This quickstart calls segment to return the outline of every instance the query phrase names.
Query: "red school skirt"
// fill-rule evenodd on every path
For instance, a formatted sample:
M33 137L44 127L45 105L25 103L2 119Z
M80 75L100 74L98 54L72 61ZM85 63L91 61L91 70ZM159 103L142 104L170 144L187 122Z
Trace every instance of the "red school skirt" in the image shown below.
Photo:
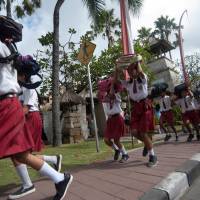
M154 122L153 117L152 106L150 102L150 101L147 100L149 99L145 99L138 102L133 102L133 105L131 115L131 128L132 130L136 130L139 133L145 133L149 131L154 128Z
M124 118L119 114L115 114L117 115L114 115L108 118L106 124L105 132L104 133L104 137L108 139L114 139L119 140L124 134L124 127L125 129Z
M174 124L174 116L172 110L167 111L161 112L160 123L161 127L165 121L168 125L173 126Z
M190 110L192 111L187 111L184 113L182 113L182 119L184 124L186 124L189 120L190 123L194 125L198 125L198 124L200 121L198 116L198 112L197 114L196 110Z
M43 148L44 144L43 146L42 135L42 121L40 113L38 111L36 112L29 112L26 116L26 122L25 122L29 129L33 139L34 144L33 151L39 152Z
M27 151L32 149L33 145L33 141L30 133L25 123L24 124L25 120L23 110L21 105L17 97L12 97L14 98L6 98L2 100L0 100L0 159L7 157L10 157L15 154Z

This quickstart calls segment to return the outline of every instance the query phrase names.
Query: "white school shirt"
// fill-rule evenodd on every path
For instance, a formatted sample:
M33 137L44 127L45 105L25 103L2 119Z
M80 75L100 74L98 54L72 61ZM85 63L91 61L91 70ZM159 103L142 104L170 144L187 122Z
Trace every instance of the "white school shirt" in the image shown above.
M195 108L198 110L200 110L200 100L194 99Z
M137 93L133 93L133 89L134 79L132 83L129 83L129 81L123 80L121 80L122 85L126 88L129 94L130 98L134 101L139 101L143 99L147 98L148 94L148 90L147 79L146 73L143 79L140 80L143 82L139 83L138 82L137 80L136 83Z
M160 109L161 112L168 111L172 109L171 103L171 99L170 96L166 95L163 97L161 97L159 101ZM165 104L166 108L164 108L163 101Z
M181 107L182 114L183 113L187 112L185 111L190 111L195 110L194 98L190 97L191 96L186 96L184 101L184 98L181 98L177 100L176 101L175 103ZM186 109L185 100L186 102L188 107Z
M111 107L109 102L104 103L106 115L108 116L111 115L118 114L122 113L121 104L121 98L119 93L116 93L115 96L116 97L112 105L112 107Z
M32 112L39 111L38 103L38 99L37 92L33 89L28 89L24 87L22 87L22 90L23 94L19 96L19 100L24 104L22 105L26 105L29 106L29 112Z
M0 95L3 95L9 93L14 93L19 94L21 91L20 87L17 80L17 72L15 68L9 63L0 63ZM6 45L0 41L0 56L1 58L9 56L11 54L10 51Z

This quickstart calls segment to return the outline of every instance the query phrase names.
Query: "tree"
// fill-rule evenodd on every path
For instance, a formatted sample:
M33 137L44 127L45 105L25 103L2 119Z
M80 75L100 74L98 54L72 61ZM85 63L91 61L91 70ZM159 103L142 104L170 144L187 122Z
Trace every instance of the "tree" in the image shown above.
M149 38L150 38L152 34L151 30L153 30L151 28L141 27L138 31L138 36L137 36L139 41L140 41L142 45L144 45L148 43L149 42Z
M112 10L103 10L98 17L97 22L96 24L92 24L91 27L92 31L93 29L93 33L94 37L96 37L101 34L104 39L106 36L108 43L108 48L112 46L114 42L114 36L118 36L119 38L120 32L119 30L120 26L120 21L119 19L114 17L114 9L110 9Z
M53 134L53 144L54 146L61 145L62 143L62 138L60 124L60 104L59 99L60 101L59 94L59 15L60 9L62 5L64 2L64 0L58 0L55 7L54 11L53 20L53 46L52 65L53 67L52 70L52 114L53 124L52 122Z
M200 85L200 53L196 53L192 55L185 56L185 64L186 70L189 76L190 82L193 88L194 88Z
M99 16L98 17L96 25L94 24L91 25L93 36L96 37L99 35L102 35L104 39L106 37L108 41L108 48L112 46L114 42L114 38L116 35L119 39L120 34L120 30L119 29L121 25L121 23L119 19L114 17L114 9L110 9L112 10L103 10ZM128 0L128 4L130 9L134 14L138 14L142 6L143 0ZM120 2L120 0L117 1Z
M157 19L154 23L156 27L156 28L153 33L154 36L158 36L160 39L164 39L168 41L169 42L170 42L169 39L170 34L171 36L172 31L177 30L178 27L176 23L174 22L175 20L174 18L170 19L169 16L163 17L163 15L161 15L161 17ZM171 54L171 50L170 52L169 50L170 58L172 58Z
M53 100L52 109L53 129L54 138L53 142L54 146L57 145L61 145L62 143L62 139L60 126L59 111L60 113L59 102L59 52L59 15L60 9L62 5L64 2L64 0L57 0L57 2L54 11L54 18L53 25L54 29L53 34L53 61L52 59L53 65L52 77L53 83L52 87L53 91L52 100ZM99 15L103 8L102 6L104 5L104 1L100 0L83 0L84 5L87 6L88 10L89 10L89 14L96 23L97 20Z
M23 0L21 4L22 5L16 5L14 8L14 9L16 13L18 18L21 18L26 15L31 15L36 11L34 10L40 7L41 7L41 0ZM12 18L12 12L11 7L12 9L12 4L13 4L15 0L0 0L0 10L1 10L6 7L6 12L8 17Z
M164 17L162 14L161 17L158 18L154 23L156 28L153 33L155 37L156 36L157 36L161 39L167 39L165 40L169 41L169 37L172 32L172 31L177 30L177 26L178 27L176 23L174 22L175 20L174 18L170 19L169 16Z

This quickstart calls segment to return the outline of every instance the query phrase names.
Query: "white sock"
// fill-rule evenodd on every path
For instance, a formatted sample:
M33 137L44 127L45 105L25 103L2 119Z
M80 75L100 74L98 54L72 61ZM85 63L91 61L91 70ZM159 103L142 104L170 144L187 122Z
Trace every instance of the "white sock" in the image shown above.
M149 155L150 155L154 156L155 154L153 148L152 149L148 151Z
M23 188L25 189L31 187L33 185L28 173L27 166L25 164L21 164L17 166L16 165L16 170L22 182Z
M44 161L49 162L55 164L57 163L57 156L49 156L43 155L43 157Z
M54 183L57 183L64 180L64 174L58 172L49 165L47 164L49 163L44 162L44 163L39 171L41 175L49 177Z
M127 153L127 152L124 147L123 144L121 149L119 149L122 155L126 155Z
M119 150L119 149L116 144L113 143L112 147L114 151L115 150Z

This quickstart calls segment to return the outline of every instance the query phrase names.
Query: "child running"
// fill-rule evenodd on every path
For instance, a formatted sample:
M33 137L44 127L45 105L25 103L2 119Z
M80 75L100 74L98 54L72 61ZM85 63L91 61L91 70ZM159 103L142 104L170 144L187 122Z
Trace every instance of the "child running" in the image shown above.
M107 94L104 100L105 110L106 110L106 114L108 117L106 124L106 126L104 136L104 140L107 145L113 148L115 152L114 156L114 160L118 160L121 152L122 156L119 162L123 162L128 161L129 157L123 145L122 143L121 145L120 139L124 134L124 127L125 129L124 119L121 114L122 112L121 105L121 98L119 92L117 92L117 84L110 85L108 89Z
M194 102L194 97L191 91L187 88L181 92L181 95L179 99L179 97L175 97L175 103L180 106L182 113L182 118L183 122L189 133L189 135L187 139L188 142L191 142L194 137L193 131L192 130L190 126L190 122L191 123L193 127L196 131L196 136L198 141L200 141L200 137L198 123L199 125L199 119Z
M150 129L150 124L152 120L150 119L152 110L151 108L150 101L147 99L148 95L148 89L147 76L143 71L141 67L141 63L142 59L139 55L135 55L134 57L134 61L128 68L128 73L130 77L130 80L128 81L125 80L120 82L124 85L123 86L128 90L129 96L132 102L131 123L131 127L133 135L138 139L144 142L144 146L147 148L149 156L149 161L147 165L148 167L152 167L156 165L157 163L157 158L154 152L152 141L148 135L149 127ZM117 80L118 78L119 70L118 63L117 65L116 71L116 75L115 79Z
M26 128L24 114L22 107L19 101L17 96L21 93L21 90L17 80L17 73L16 69L12 66L12 62L1 62L0 65L0 125L1 123L0 130L0 159L7 158L9 157L16 160L16 161L27 165L40 172L41 175L46 176L52 180L55 184L56 189L56 193L52 200L62 200L66 195L66 193L73 179L73 176L67 173L65 174L58 172L47 164L46 162L38 158L30 153L34 147L34 143L30 131ZM8 38L0 33L0 58L5 58L11 55L11 52L8 47L13 38Z
M174 131L176 139L176 141L178 141L178 137L176 129L174 125L174 116L172 110L172 102L170 96L166 94L166 90L162 90L160 96L159 102L161 114L159 122L160 124L160 128L164 131L166 135L164 140L165 142L169 140L172 137L170 133L169 134L167 130L164 126L164 123L168 123L166 124Z
M21 87L22 91L22 95L19 96L20 102L22 103L25 116L25 122L27 127L31 133L31 135L33 139L34 144L33 151L36 152L40 152L43 146L42 137L42 121L41 116L39 110L38 100L38 96L36 90L34 89L28 89L24 87ZM9 195L9 199L17 199L25 196L35 191L35 188L30 178L28 173L27 166L24 164L18 162L14 159L12 159L13 163L20 178L22 182L22 185L19 190L18 190L12 194ZM55 169L56 169L59 173L61 169L62 155L52 156L40 156L38 155L39 158L47 162L49 162L53 164ZM18 81L20 81L20 83L30 83L30 77L27 73L23 72L23 67L20 72L19 70L18 73Z

